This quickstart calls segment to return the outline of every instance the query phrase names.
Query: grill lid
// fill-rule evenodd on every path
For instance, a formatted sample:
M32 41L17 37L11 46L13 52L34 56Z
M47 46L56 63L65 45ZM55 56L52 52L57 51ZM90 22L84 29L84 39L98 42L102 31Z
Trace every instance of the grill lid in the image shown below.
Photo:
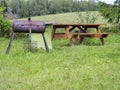
M29 33L29 29L31 29L31 32L34 33L44 33L45 31L46 26L44 22L42 21L35 21L27 20L29 21L25 20L15 20L13 23L12 27L14 32L23 33Z

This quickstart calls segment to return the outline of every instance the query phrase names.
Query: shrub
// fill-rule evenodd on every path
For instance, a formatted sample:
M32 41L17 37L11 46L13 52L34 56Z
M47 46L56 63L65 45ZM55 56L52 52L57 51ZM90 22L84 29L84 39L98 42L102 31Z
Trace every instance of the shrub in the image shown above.
M10 36L11 30L12 32L11 26L11 22L10 22L6 20L2 17L0 17L0 36L2 36L3 38L3 36L7 37Z
M117 24L113 24L115 25L112 25L108 27L102 27L100 28L102 32L109 32L116 33L120 33L120 26Z
M101 32L111 32L110 29L110 27L102 27L100 28Z
M119 24L116 24L110 27L110 31L116 33L120 33L120 28Z

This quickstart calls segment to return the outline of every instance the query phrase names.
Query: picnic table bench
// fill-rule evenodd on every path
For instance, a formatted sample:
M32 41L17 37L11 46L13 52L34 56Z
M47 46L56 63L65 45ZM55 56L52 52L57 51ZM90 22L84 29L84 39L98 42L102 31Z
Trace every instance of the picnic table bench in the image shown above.
M58 38L62 39L60 38L68 39L70 44L70 45L74 45L73 40L73 38L79 39L77 40L82 43L85 37L86 38L99 38L103 46L104 44L104 39L102 39L108 37L109 33L102 33L100 29L100 27L101 25L105 25L107 24L53 24L52 36L52 40ZM91 33L87 32L88 30L88 28L94 28L96 31L96 33ZM61 28L65 30L65 33L57 32L55 31L59 29L59 28ZM73 30L77 29L75 28L80 29L76 32L73 32Z

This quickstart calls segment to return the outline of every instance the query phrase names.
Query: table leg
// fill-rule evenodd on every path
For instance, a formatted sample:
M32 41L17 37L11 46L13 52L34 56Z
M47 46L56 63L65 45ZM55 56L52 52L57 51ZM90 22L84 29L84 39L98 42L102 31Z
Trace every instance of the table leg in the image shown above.
M104 44L104 39L102 38L100 38L100 40L102 44L103 46Z
M97 28L96 26L97 33L101 33L100 28L100 26L98 26Z
M69 26L66 26L65 28L65 32L68 39L72 38L71 37L69 30Z
M65 29L66 34L67 38L68 39L71 46L75 46L74 45L72 38L72 35L71 35L69 30L69 26L66 26Z
M57 29L53 27L52 33L51 36L51 40L53 40L55 35L56 30Z
M76 40L76 42L80 42L80 35L77 35Z
M80 37L80 41L78 42L82 43L84 39L84 37Z
M75 46L74 45L72 38L73 40L72 36L69 41L71 46Z

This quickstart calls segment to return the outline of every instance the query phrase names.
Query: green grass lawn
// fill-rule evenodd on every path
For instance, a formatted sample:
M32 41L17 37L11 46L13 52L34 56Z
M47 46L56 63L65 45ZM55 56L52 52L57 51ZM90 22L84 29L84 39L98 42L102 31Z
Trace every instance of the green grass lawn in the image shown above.
M52 48L49 53L43 50L39 50L35 52L26 51L25 46L25 42L29 39L26 37L16 37L13 42L12 45L9 55L6 55L5 52L7 48L9 42L9 38L4 38L0 37L0 90L120 90L120 34L114 34L112 35L111 35L107 38L105 38L105 44L106 45L102 46L99 39L87 39L82 43L84 44L75 43L75 46L70 46L68 40L53 40L52 43ZM74 21L76 17L74 13L69 13L67 14L63 14L53 15L38 17L32 17L33 20L41 20L49 22L68 23L75 23ZM48 28L45 33L47 39L50 38L51 29L49 28ZM103 22L104 21L99 21L99 23ZM100 20L103 20L101 16Z
M24 46L24 42L27 38L20 37L14 39L9 55L5 55L5 51L9 42L9 39L5 38L0 38L0 90L120 90L120 34L114 34L105 39L105 44L103 47L100 43L99 39L90 39L88 43L87 39L83 44L80 44L76 43L75 46L69 46L69 42L66 40L52 40L53 48L49 53L43 50L42 50L35 52L29 52L25 51Z
M42 16L39 16L31 17L32 20L39 20L47 22L60 23L73 23L71 24L76 23L74 24L79 23L84 23L82 21L78 20L78 12L71 12L73 13L68 13L54 14ZM93 17L93 15L97 16L96 21L95 19L95 23L107 23L106 19L102 17L98 11L92 11L88 13L91 14ZM80 12L81 18L84 19L82 18L86 16L86 12ZM22 18L25 20L27 20L27 18Z

